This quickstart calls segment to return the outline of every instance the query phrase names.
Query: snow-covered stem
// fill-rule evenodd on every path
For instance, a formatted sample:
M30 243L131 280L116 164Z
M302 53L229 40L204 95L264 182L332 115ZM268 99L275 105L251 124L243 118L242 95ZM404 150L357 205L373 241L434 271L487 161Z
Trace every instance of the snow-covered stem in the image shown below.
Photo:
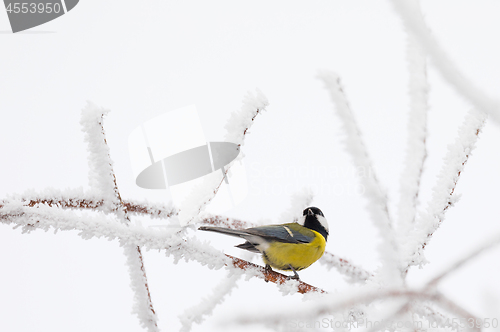
M110 151L106 141L103 125L103 116L109 113L109 111L98 107L88 101L86 106L82 111L80 124L84 133L84 140L88 145L89 183L92 193L102 198L102 209L105 211L117 211L118 214L123 214L120 195L117 189L115 176L112 167L113 163L110 157Z
M389 290L362 292L353 291L348 294L328 294L320 298L308 302L299 308L287 310L260 312L256 315L247 314L244 316L236 317L235 322L245 324L275 324L292 319L300 319L309 320L327 314L333 314L339 312L350 311L354 306L369 304L379 300L395 298L400 298L420 300L434 300L435 294L403 289L389 289Z
M217 215L204 215L200 220L199 225L210 225L230 228L233 229L241 229L253 227L258 226L254 223L237 219L225 217Z
M198 304L186 310L179 316L182 326L180 330L182 332L187 332L191 331L193 323L201 324L204 320L206 316L210 316L217 305L222 304L227 296L231 294L233 289L237 286L237 281L241 276L241 272L239 273L233 273L227 276L220 284L215 287L209 297L202 298Z
M492 248L500 243L500 234L499 233L480 247L470 253L450 266L449 267L426 283L423 288L424 291L430 291L444 278L458 269L466 263L473 259L485 251ZM433 317L434 320L438 319L438 325L442 325L445 321L446 317L441 314L436 312L430 307L421 307L420 310L413 310L421 316L428 316ZM408 311L415 305L410 302L407 302L394 314L384 319L386 321L393 321ZM443 303L446 303L446 307L452 306L454 311L471 318L474 316L463 309L443 296Z
M481 321L477 317L458 304L442 294L438 293L436 297L435 303L445 310L449 312L457 315L462 318L466 318L468 320L470 319L475 322ZM481 332L481 327L476 324L472 327L468 326L470 331L474 331Z
M423 251L435 232L443 221L447 210L454 205L458 198L454 193L460 176L471 154L480 133L485 123L486 117L486 113L473 109L467 114L463 123L459 129L458 136L453 144L448 146L448 151L444 159L444 164L440 172L436 183L433 189L432 197L428 203L426 211L420 215L416 222L416 227L406 242L406 246L402 248L403 252L403 263L407 264L406 271L412 266L418 265L420 266L426 262L424 256Z
M256 93L247 92L243 99L241 109L232 113L225 126L226 134L224 139L225 141L234 143L240 146L244 145L245 136L248 134L248 131L251 127L255 118L261 111L265 110L269 103L266 96L258 89L256 89Z
M444 327L449 326L450 318L449 316L446 316L439 312L435 310L427 304L421 303L413 303L411 308L415 313L421 317L425 317L430 323L434 323L440 327Z
M125 255L127 259L128 268L131 281L130 285L134 293L133 311L138 317L142 326L150 331L159 331L157 324L157 317L151 300L151 296L143 260L142 252L139 246L123 244L123 246Z
M287 283L296 283L296 292L303 294L313 292L325 293L325 291L321 289L303 282L299 280L289 280L290 277L275 271L265 269L265 268L247 261L229 255L225 255L233 260L233 265L238 268L246 271L248 270L257 272L262 275L261 277L267 282L272 282L278 285L284 285Z
M345 276L347 281L353 283L365 283L372 275L371 273L357 266L352 264L348 261L326 251L318 262L325 266L329 270L336 267L337 271Z
M224 175L220 172L216 172L206 177L204 183L194 188L181 204L179 215L179 219L182 225L186 225L193 222L214 198L233 164L241 161L243 157L241 150L239 156L224 168ZM225 141L234 143L238 145L240 149L244 144L244 139L254 122L253 122L257 115L264 110L269 104L267 99L258 88L255 95L248 91L243 100L243 104L240 110L232 113L225 126L227 132L225 136Z
M408 33L407 40L407 48L406 52L409 77L408 91L410 102L408 123L407 127L408 131L405 165L400 182L400 200L398 208L399 224L398 233L406 235L412 227L416 216L416 209L418 202L418 198L423 167L427 155L426 146L427 128L428 94L429 89L427 78L426 57L412 35ZM413 0L416 6L418 6L417 0Z
M0 211L5 205L22 203L23 206L32 207L46 206L56 208L69 208L89 210L96 209L102 205L102 201L95 197L87 196L68 196L64 198L49 198L51 195L18 195L14 198L6 199L0 201ZM357 282L365 282L371 275L371 273L353 264L347 260L325 251L323 257L318 261L329 269L334 267L342 274L346 276L348 281ZM128 214L135 214L139 215L144 214L154 218L167 219L177 213L174 210L160 203L152 203L123 200L123 203ZM199 222L200 225L208 225L225 227L235 229L241 229L258 226L257 224L242 220L216 215L205 215ZM150 249L161 249L161 247L151 247L143 240L140 245L145 245ZM27 231L35 226L37 222L31 225L24 225L24 230ZM71 226L68 228L64 227L54 229L70 230Z
M430 30L426 24L420 12L413 5L413 1L406 0L390 0L396 12L400 17L406 29L412 32L424 51L430 56L431 62L442 76L457 92L468 100L476 108L488 113L497 124L500 123L500 101L492 98L482 91L469 79L460 71L458 67L448 54L444 50Z
M414 313L420 316L425 318L428 322L436 323L432 326L444 327L448 327L451 321L450 317L445 316L431 307L415 301L408 301L392 314L380 320L386 322L402 321L403 315L409 315ZM381 329L376 327L374 325L373 329L368 330L367 332L373 332ZM458 328L454 328L454 330L458 330Z
M99 108L89 102L82 112L82 117L80 122L85 135L85 141L87 141L89 154L88 158L89 162L89 183L92 190L97 192L103 198L102 205L105 211L113 211L117 216L120 222L124 224L129 224L130 220L120 195L117 184L109 148L107 144L103 123L103 116L110 111ZM124 249L124 253L127 258L127 262L131 281L131 287L134 292L134 298L135 298L133 311L138 317L142 327L148 329L148 331L155 332L159 331L157 324L157 317L152 302L141 250L139 246L123 244Z
M344 142L346 151L351 155L354 164L365 169L367 176L361 177L360 179L364 188L364 194L368 201L368 210L372 220L382 240L378 247L379 252L383 263L383 269L392 276L393 281L396 281L399 277L398 263L399 259L397 256L398 250L398 244L396 240L388 208L388 200L387 195L381 186L374 172L372 164L366 148L362 139L360 131L343 89L339 76L335 73L326 71L319 74L326 87L335 106L336 112L343 124L343 128L346 135Z
M51 190L48 193L27 195L16 195L10 198L0 201L0 209L6 203L12 199L16 199L27 202L27 205L32 207L38 204L43 204L52 207L71 209L100 209L104 201L95 195L91 195L80 190L80 195L67 194L66 192ZM150 203L146 201L122 200L127 215L147 215L152 218L164 219L168 219L173 216L177 215L177 211L172 207L163 203ZM111 213L111 211L102 211L106 213Z
M391 299L405 299L410 301L423 302L431 302L449 312L463 318L476 318L471 314L458 305L441 294L417 290L397 289L384 290L356 293L351 291L349 294L327 294L320 298L316 298L315 301L311 301L297 309L289 309L285 311L281 310L261 312L254 314L247 314L233 318L230 322L241 324L254 324L277 325L283 322L294 320L311 320L324 315L329 315L341 312L351 311L353 307L372 304L376 302L382 304Z
M226 266L243 270L248 277L257 277L274 283L280 286L285 286L294 280L289 281L286 275L273 271L269 271L260 266L232 256L227 256L209 245L194 238L186 239L179 237L176 229L159 229L145 228L132 223L128 225L119 222L113 214L107 215L100 210L91 215L84 212L80 215L76 215L73 211L54 208L41 204L30 207L25 205L20 201L11 201L3 206L0 210L0 222L7 224L14 224L16 229L21 226L23 233L28 233L36 229L48 230L52 229L56 232L60 230L67 231L79 231L78 235L84 239L99 238L105 238L109 240L119 240L120 244L145 248L149 250L164 250L167 256L173 256L176 261L183 259L187 261L193 260L211 269L219 269ZM305 293L314 291L323 292L318 288L298 281L296 292Z
M488 241L485 241L486 243L468 254L451 265L446 269L438 275L436 276L428 282L427 282L425 288L429 289L437 285L440 281L451 273L458 269L468 262L484 252L494 247L500 243L500 234L498 234Z

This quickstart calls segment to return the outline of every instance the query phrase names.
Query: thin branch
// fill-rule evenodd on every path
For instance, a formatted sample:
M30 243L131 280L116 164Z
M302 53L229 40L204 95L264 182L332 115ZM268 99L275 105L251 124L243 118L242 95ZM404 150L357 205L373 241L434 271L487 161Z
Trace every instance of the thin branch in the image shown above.
M494 99L482 91L468 78L460 71L458 67L448 54L443 49L426 24L420 12L415 10L408 1L394 0L390 0L396 12L401 18L406 29L411 31L422 47L430 57L434 66L445 80L461 95L467 99L476 108L490 114L494 121L500 124L500 104L499 100Z
M266 269L260 266L244 260L229 255L225 255L232 260L233 266L246 271L251 269L255 274L255 271L263 275L254 275L263 279L267 282L272 282L278 285L283 285L287 283L293 282L297 283L297 292L303 294L313 292L325 293L325 291L321 289L303 282L299 280L290 280L289 276L287 276L278 272Z
M453 264L425 284L423 288L423 292L430 292L444 278L455 271L468 262L487 250L492 248L500 243L500 235L497 235L484 245L478 248ZM439 295L442 299L442 306L446 309L459 313L463 317L476 318L471 314L457 304L440 294ZM427 306L425 307L421 307L417 312L422 316L429 317L440 325L445 325L446 317ZM395 313L385 318L384 321L393 321L408 311L413 307L413 302L407 302L399 308Z
M430 322L435 324L440 327L447 327L450 321L450 318L435 310L427 304L421 303L413 303L412 306L413 311L418 315L426 318Z
M344 294L328 294L323 298L317 299L313 303L309 302L308 305L301 306L299 309L283 311L269 311L260 313L257 315L248 315L236 317L235 321L239 323L248 324L275 324L292 319L313 319L318 316L325 315L347 310L348 311L352 308L360 305L369 304L375 301L393 298L401 298L425 300L432 300L436 298L435 294L421 292L408 290L397 289L395 290L389 290L370 292L365 292L355 295L351 291L348 295Z
M460 317L468 319L473 319L474 322L478 322L478 318L464 308L460 306L455 302L451 300L439 292L435 302L444 309L452 313L456 314ZM471 331L475 331L479 332L481 331L481 327L474 324L474 326L470 328Z
M373 274L357 266L352 264L348 261L335 255L328 252L325 252L322 257L319 261L322 265L326 266L329 271L333 267L337 269L337 271L347 277L349 282L365 283Z
M500 244L500 235L496 235L492 240L486 241L486 244L483 245L457 261L442 272L426 283L425 289L429 289L436 286L441 280L467 263L471 260L483 253L485 251L491 249L496 245Z
M234 163L240 161L244 157L241 151L239 156L228 165L223 168L223 172L216 172L205 177L203 183L195 188L190 193L181 204L179 214L179 220L182 226L189 224L196 218L215 197L225 179L227 180L228 172ZM225 127L227 130L225 141L237 144L240 148L244 144L244 140L249 128L253 125L253 122L257 115L269 105L268 100L258 88L255 96L249 92L244 98L242 108L237 112L233 112Z
M360 131L349 104L338 75L332 72L324 72L319 75L329 92L338 115L343 123L343 127L346 134L345 144L346 150L351 156L354 164L363 167L368 175L360 179L364 189L364 194L368 201L368 210L382 240L378 248L383 262L383 268L393 275L393 280L401 279L397 264L399 260L397 254L399 251L392 224L388 208L388 201L387 196L373 170L372 163L362 139Z
M427 68L425 55L419 47L411 34L408 34L406 56L409 75L408 92L410 100L410 108L407 128L408 132L405 165L400 181L400 200L398 208L399 224L398 232L403 236L407 235L411 229L415 221L421 179L423 171L423 166L427 156L426 146L427 128L428 96L429 86L427 80ZM413 0L413 1L418 8L417 0Z
M103 116L110 111L97 108L94 104L88 103L87 107L82 111L81 125L85 134L85 139L88 143L90 172L89 173L89 181L91 186L94 190L98 190L102 197L104 197L102 205L106 210L114 211L121 222L125 224L129 224L130 220L121 197L117 184L109 149L106 139L103 123ZM123 244L125 256L126 256L131 280L131 286L135 295L134 310L138 317L142 326L150 331L159 331L157 324L157 317L152 302L141 250L139 246Z
M450 312L464 318L474 318L476 317L465 310L439 293L433 293L422 291L396 289L394 290L384 290L373 292L365 292L358 295L348 294L328 294L323 298L316 299L313 303L309 302L308 305L301 306L300 309L281 311L274 311L260 312L254 315L246 314L243 316L236 317L230 321L235 323L246 324L276 324L293 319L306 320L310 320L320 316L345 311L349 311L354 307L361 305L368 305L376 301L392 299L405 299L411 301L430 301ZM473 329L478 331L477 327Z
M233 289L237 287L237 282L245 271L238 269L232 269L228 274L212 291L210 295L201 299L198 304L186 309L179 317L180 321L182 325L181 332L189 332L192 328L193 323L201 324L205 319L205 317L211 315L216 306L223 303L226 297L232 293ZM245 259L250 258L252 254L248 252L245 256Z
M111 213L111 211L100 209L103 205L103 200L98 198L94 195L83 194L76 196L66 196L60 197L51 193L50 195L45 194L31 195L27 197L23 195L17 196L12 199L5 199L0 202L0 208L2 208L4 204L15 199L25 202L28 206L32 207L39 204L44 204L51 207L70 209L79 209L102 210L106 213ZM152 218L164 219L168 219L173 216L177 215L177 211L173 208L165 204L134 201L128 200L122 200L125 211L128 215L147 215Z
M33 197L30 199L24 199L16 198L20 201L22 206L37 208L41 206L45 206L55 208L66 208L87 209L94 210L102 205L102 201L95 198L67 198L63 200L59 200L46 198L39 198ZM325 251L323 257L318 261L329 269L336 268L338 272L346 276L349 282L364 282L373 274L353 264L347 260ZM167 218L175 214L175 212L159 204L148 204L135 202L124 200L125 209L127 213L144 214L153 217L160 218ZM242 220L215 215L207 215L198 223L201 225L209 225L225 227L235 229L243 229L257 226L257 224ZM16 200L3 199L0 203L0 212L3 207L14 204ZM35 227L37 220L32 224L23 226L25 231L29 231L29 229ZM146 246L150 249L161 249L161 247L156 247ZM144 240L140 245L146 245ZM69 230L64 227L60 229ZM120 239L120 236L115 237Z
M283 286L296 283L295 279L288 281L286 276L277 272L266 270L260 266L235 257L229 257L212 247L193 238L188 240L180 238L175 230L162 230L146 228L132 224L126 225L118 222L112 217L101 212L91 216L85 215L76 215L72 211L52 208L41 204L33 207L24 206L18 202L11 202L0 209L0 222L7 224L14 224L18 227L22 227L23 232L29 232L35 229L53 230L75 230L79 231L78 235L84 239L99 238L105 238L109 240L119 240L122 245L132 245L149 249L165 250L166 255L174 257L175 261L182 259L187 261L192 260L196 261L203 265L207 265L211 269L218 269L224 266L233 267L244 270L247 276L260 278ZM298 281L298 287L295 291L302 293L316 291L323 292L318 288Z
M209 298L205 297L200 300L199 303L187 309L179 316L182 326L180 330L182 332L187 332L191 331L193 323L201 324L204 320L204 317L211 315L216 306L224 302L226 296L230 295L236 284L236 283L241 276L241 274L234 274L230 275L214 288Z
M403 247L404 253L403 260L407 265L405 271L406 273L411 266L417 265L421 265L425 263L423 251L442 222L448 209L453 206L457 199L456 195L454 195L457 184L461 174L468 160L486 120L486 114L481 111L472 110L467 114L462 125L459 130L458 136L453 145L448 146L448 151L444 159L444 164L440 172L436 184L433 189L433 194L431 199L428 203L427 211L417 221L417 226L412 235L408 237L407 245Z
M254 223L249 222L237 219L225 217L217 215L213 215L211 216L206 216L200 220L199 224L203 224L210 225L225 227L233 229L241 229L253 227L258 226Z

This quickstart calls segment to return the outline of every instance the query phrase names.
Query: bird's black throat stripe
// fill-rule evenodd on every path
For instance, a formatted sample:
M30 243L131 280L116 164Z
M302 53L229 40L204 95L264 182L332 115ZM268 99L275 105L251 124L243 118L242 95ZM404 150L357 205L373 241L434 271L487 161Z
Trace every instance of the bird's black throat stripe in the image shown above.
M304 222L304 227L308 228L317 232L321 234L325 239L325 241L327 241L328 233L327 231L318 220L315 215L307 215Z

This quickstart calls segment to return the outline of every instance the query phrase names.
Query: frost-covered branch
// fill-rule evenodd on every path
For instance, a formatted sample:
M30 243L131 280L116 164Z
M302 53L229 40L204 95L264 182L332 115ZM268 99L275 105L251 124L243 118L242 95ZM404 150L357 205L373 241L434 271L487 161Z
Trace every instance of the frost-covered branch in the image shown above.
M399 222L398 234L407 235L414 223L416 215L416 210L423 167L427 155L426 146L427 128L428 94L429 88L427 80L427 68L425 55L411 34L407 35L407 48L406 52L409 77L408 92L410 100L410 105L408 123L408 132L405 165L400 182L400 200L398 208ZM418 6L417 0L413 0L416 4Z
M241 275L242 274L234 274L229 276L213 289L211 296L207 298L202 298L198 304L188 309L182 314L179 316L182 326L180 332L186 332L191 331L193 323L201 324L203 321L205 316L211 315L215 307L219 304L223 303L226 297L230 295Z
M88 102L86 106L82 111L80 124L84 133L84 140L88 145L89 183L92 193L102 198L102 207L104 211L116 211L119 215L124 213L121 203L121 198L116 185L116 179L112 168L113 163L110 157L110 151L106 141L103 125L103 116L110 112L109 111L98 107L92 103Z
M290 280L289 277L276 271L268 270L260 266L244 260L229 255L225 255L232 259L234 266L241 269L246 271L250 271L257 276L263 278L267 282L272 282L280 286L280 290L285 294L289 294L297 292L303 294L313 292L325 293L325 291L316 287L303 282L299 280Z
M431 302L445 310L462 318L475 318L475 316L465 310L457 304L442 295L442 294L417 290L395 289L363 292L351 291L347 293L337 294L325 294L324 296L315 298L315 301L310 301L297 308L287 308L287 310L268 310L265 312L247 313L229 319L229 322L243 324L254 324L277 325L294 320L310 321L321 316L348 312L353 313L353 307L378 303L378 306L392 304L392 300L396 300L403 299L420 303ZM431 314L435 312L430 308L426 314ZM382 324L380 328L385 329ZM477 327L473 330L479 330Z
M322 265L326 266L328 270L332 269L333 267L337 269L337 271L347 277L347 281L353 283L365 283L372 275L371 273L357 266L352 264L348 261L326 251L319 261Z
M466 318L467 320L472 319L472 321L477 322L479 321L477 317L447 297L440 293L438 293L436 298L435 303L445 310L449 312L457 315L462 318ZM468 326L471 331L475 331L480 332L482 328L475 323L474 326L470 327Z
M65 192L55 191L51 189L50 192L38 193L26 193L22 195L14 195L8 199L0 200L0 213L3 207L12 205L30 207L37 207L68 208L88 210L97 210L102 204L102 200L94 196L84 195L82 189L67 191ZM334 267L350 281L357 282L364 282L372 274L346 260L326 251L323 257L318 261L329 269ZM171 208L159 203L140 202L127 200L122 200L127 214L147 215L153 218L167 219L176 214ZM242 220L216 215L210 215L206 214L199 222L200 225L208 225L224 227L235 229L243 229L257 226L257 224ZM32 223L23 225L23 231L28 231L35 228L38 221ZM162 249L161 247L151 246L144 240L137 245L145 246L149 249ZM73 217L64 216L71 222L69 222L67 227L61 227L62 230L71 230ZM110 225L102 224L103 230ZM44 225L42 229L49 230ZM96 233L90 236L100 236ZM146 233L153 236L156 233ZM108 231L103 231L104 235ZM30 211L39 211L37 210L27 210ZM116 238L121 239L118 235ZM60 228L56 227L56 231Z
M393 290L373 291L350 291L349 293L335 294L327 294L312 301L307 302L299 308L286 310L277 310L262 312L255 314L247 314L235 318L234 322L246 324L276 324L294 319L305 320L310 320L323 315L332 314L339 312L351 311L356 306L368 304L381 300L399 298L419 300L436 300L436 294L402 289L391 289Z
M388 208L388 201L386 193L382 189L378 180L373 171L372 163L362 139L361 134L349 104L338 75L332 72L322 72L319 76L323 81L335 106L338 115L342 122L346 137L344 142L346 150L351 156L355 165L361 166L368 171L366 176L362 177L361 180L368 203L368 210L377 229L382 240L378 247L383 264L382 268L388 273L393 275L394 281L399 279L399 272L397 264L399 259L397 258L398 248Z
M441 280L465 264L485 251L490 249L499 244L500 244L500 234L498 234L488 241L484 241L487 243L471 252L467 255L448 267L448 268L432 279L428 282L427 282L425 288L429 289L433 287L438 284Z
M3 204L13 200L19 200L25 202L29 206L34 206L38 204L43 204L54 207L69 209L95 209L99 210L103 204L103 199L92 193L84 192L82 187L75 189L67 189L64 191L53 189L47 189L40 193L34 192L26 192L20 195L12 195L0 202L0 208L2 208ZM168 219L173 216L177 215L177 211L170 205L162 203L151 203L146 201L126 200L122 200L125 211L128 215L147 215L152 218L164 219ZM106 213L112 213L109 211L103 211Z
M455 271L466 263L473 259L485 251L492 248L500 243L500 234L499 233L480 247L470 253L450 266L442 272L434 277L422 287L423 291L427 292L431 291L444 278ZM412 302L406 302L393 314L385 318L384 321L394 321L407 312L411 310L423 317L425 317L441 326L445 325L446 320L450 321L449 317L446 317L428 306L418 305ZM475 318L474 316L456 303L438 293L442 300L441 306L450 311L460 314L462 317Z
M102 212L96 212L91 214L84 212L78 215L72 211L54 208L41 204L30 207L19 201L11 201L0 208L0 222L7 224L14 224L16 228L21 227L24 233L28 233L36 229L60 231L76 230L82 239L103 238L110 240L118 240L122 246L129 245L150 249L164 250L167 256L173 256L176 262L182 259L189 261L195 261L211 269L219 269L224 266L233 267L243 270L248 277L257 277L277 284L282 292L289 293L297 292L302 293L317 291L322 292L319 288L307 284L300 281L288 280L286 275L273 271L269 271L260 266L235 257L229 257L209 245L194 238L187 239L180 237L176 229L160 229L145 228L132 223L127 225L119 222L114 214L107 215Z
M120 222L126 224L131 223L129 219L118 188L108 145L106 139L103 124L103 116L109 112L109 111L97 107L89 102L86 107L82 112L82 117L80 122L85 135L85 140L88 144L89 178L89 183L92 190L98 193L99 196L103 198L102 203L102 207L106 211L113 211L117 216ZM152 302L141 250L139 246L123 244L124 251L129 269L129 273L131 280L131 287L134 292L134 312L138 317L142 326L153 332L159 331L157 324L157 317Z
M236 162L240 162L243 157L243 154L240 150L240 154L237 158L224 168L223 174L220 172L215 172L204 178L204 182L192 190L182 203L180 207L179 218L181 225L187 225L200 215L200 214L216 195L225 178L227 177L231 167ZM268 100L258 88L255 95L249 92L243 99L243 104L240 110L232 113L225 127L227 131L224 141L235 143L241 148L244 144L244 139L252 125L255 118L258 114L268 106Z
M202 298L199 303L185 310L179 317L182 325L181 330L183 332L191 331L193 323L201 324L205 319L206 316L210 316L217 305L222 304L225 300L226 297L230 295L235 287L237 287L237 282L244 272L244 270L236 269L232 269L224 279L214 288L209 296ZM249 253L243 258L247 259L251 257L251 253Z
M227 142L231 142L243 146L244 144L245 136L253 124L253 122L257 115L269 105L267 98L258 88L255 94L249 92L245 95L241 109L232 113L225 126L226 134L224 140Z
M437 182L433 189L433 193L426 210L417 221L417 226L406 242L406 246L402 248L404 256L402 261L408 264L406 270L411 266L425 264L425 259L422 251L431 239L433 234L439 227L445 216L446 211L457 201L458 197L454 195L456 186L460 176L473 149L486 120L486 115L483 111L471 110L466 116L464 121L459 130L458 136L454 143L448 147L448 151L444 159L444 164L438 176Z
M206 215L201 219L199 224L206 225L210 225L230 228L233 229L242 229L252 227L256 227L257 225L253 223L237 219L231 218L215 215Z
M396 12L401 18L406 29L411 31L421 46L431 58L433 64L445 80L461 95L467 99L473 106L479 110L489 113L495 122L500 123L500 101L489 96L482 91L469 79L461 72L455 63L438 42L427 26L420 12L413 5L413 1L390 0Z
M421 317L424 317L431 323L435 326L444 327L449 326L450 318L449 316L446 316L439 312L434 309L426 303L413 303L412 309L415 313Z

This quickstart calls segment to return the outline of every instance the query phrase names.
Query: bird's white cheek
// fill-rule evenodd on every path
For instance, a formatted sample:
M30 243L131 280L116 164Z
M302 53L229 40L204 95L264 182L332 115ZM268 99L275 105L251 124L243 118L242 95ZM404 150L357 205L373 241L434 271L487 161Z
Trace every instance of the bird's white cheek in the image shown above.
M326 218L323 217L319 215L316 215L317 219L320 223L327 231L328 233L329 231L328 222L327 222Z

